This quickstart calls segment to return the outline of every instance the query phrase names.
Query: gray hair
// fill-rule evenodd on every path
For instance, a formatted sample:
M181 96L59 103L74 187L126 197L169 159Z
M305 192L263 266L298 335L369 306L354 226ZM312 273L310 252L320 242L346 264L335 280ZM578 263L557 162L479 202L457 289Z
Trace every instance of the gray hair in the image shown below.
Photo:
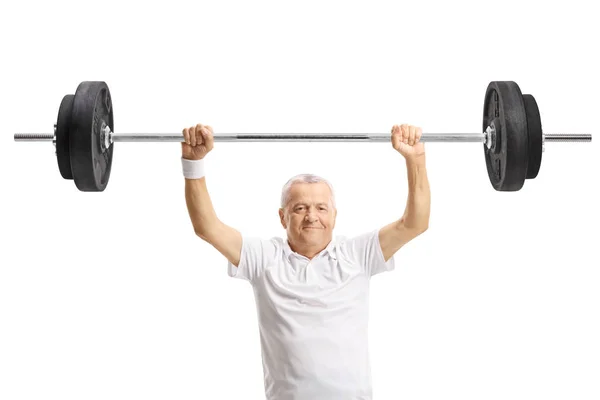
M298 183L325 183L329 186L331 193L331 198L332 206L335 210L335 201L334 190L332 184L326 179L316 175L312 174L299 174L289 179L287 183L283 187L281 197L281 208L285 208L290 199L290 191L293 184Z

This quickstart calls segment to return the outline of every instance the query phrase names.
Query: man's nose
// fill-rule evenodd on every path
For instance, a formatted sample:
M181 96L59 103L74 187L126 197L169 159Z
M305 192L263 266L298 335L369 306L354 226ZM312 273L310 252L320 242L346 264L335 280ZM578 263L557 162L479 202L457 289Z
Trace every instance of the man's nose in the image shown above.
M309 208L306 215L306 219L309 221L316 221L317 219L317 213L315 209Z

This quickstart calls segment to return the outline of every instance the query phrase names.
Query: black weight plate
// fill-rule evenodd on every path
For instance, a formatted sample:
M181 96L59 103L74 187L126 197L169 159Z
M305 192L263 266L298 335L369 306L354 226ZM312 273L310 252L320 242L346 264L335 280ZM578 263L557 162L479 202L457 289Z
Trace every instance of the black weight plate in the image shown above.
M108 150L103 150L103 145L101 141L101 132L103 120L114 133L112 102L109 89L105 82L93 81L80 82L74 97L70 138L71 167L76 187L82 191L103 191L108 183L110 175L114 145L110 146Z
M541 119L537 103L532 95L523 95L524 104L527 118L528 134L528 160L527 179L532 179L536 178L540 168L542 156L542 130Z
M69 132L71 125L71 118L74 95L65 95L62 100L59 109L56 126L56 154L60 173L64 179L73 179L72 171L71 169Z
M493 121L496 129L496 145L490 149L484 144L485 157L489 178L492 185L497 191L517 191L522 188L527 174L528 160L528 146L527 119L521 90L514 81L494 81L489 84L485 94L483 122L484 132Z

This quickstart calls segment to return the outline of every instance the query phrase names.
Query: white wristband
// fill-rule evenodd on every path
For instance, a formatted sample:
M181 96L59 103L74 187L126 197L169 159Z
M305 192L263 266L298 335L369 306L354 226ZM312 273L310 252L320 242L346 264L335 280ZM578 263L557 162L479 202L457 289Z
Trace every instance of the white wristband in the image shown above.
M183 174L186 179L199 179L205 176L204 165L204 159L196 160L191 160L182 158L181 157Z

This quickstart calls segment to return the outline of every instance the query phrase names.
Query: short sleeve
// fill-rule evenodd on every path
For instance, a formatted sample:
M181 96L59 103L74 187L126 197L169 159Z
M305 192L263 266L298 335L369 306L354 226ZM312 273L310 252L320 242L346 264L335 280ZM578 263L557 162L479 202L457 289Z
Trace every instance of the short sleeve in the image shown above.
M346 250L349 256L363 268L368 277L387 271L391 271L395 269L395 261L393 256L386 262L384 258L379 239L379 229L371 231L345 240Z
M274 258L276 250L276 246L273 240L267 240L255 237L242 236L242 246L239 265L237 267L228 260L228 275L235 278L244 279L252 283L261 276L262 272L268 263L268 260Z

